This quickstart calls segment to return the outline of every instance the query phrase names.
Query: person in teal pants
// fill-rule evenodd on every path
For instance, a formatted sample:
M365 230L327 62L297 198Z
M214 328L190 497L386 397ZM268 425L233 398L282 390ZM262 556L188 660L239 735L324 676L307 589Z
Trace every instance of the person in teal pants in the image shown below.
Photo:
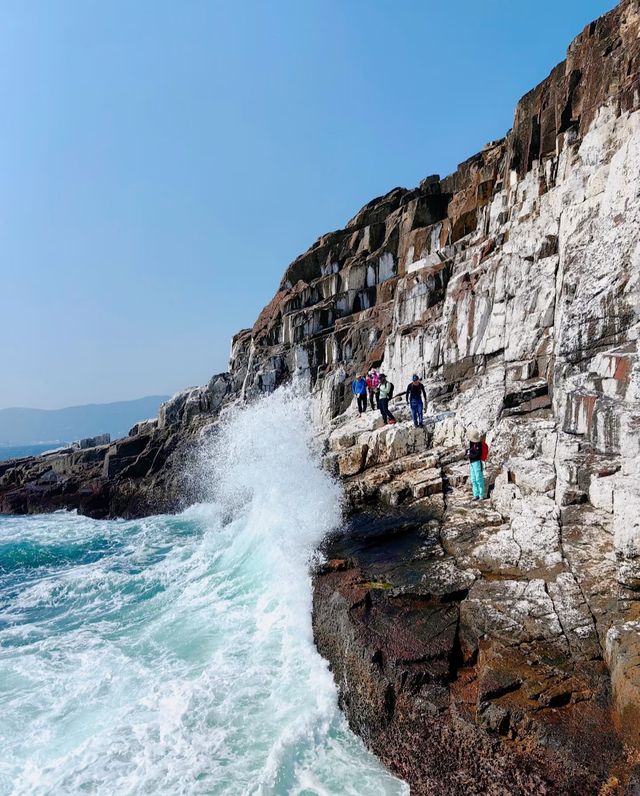
M468 432L469 446L467 456L470 462L470 478L474 500L484 500L485 494L485 487L482 456L482 435L476 429L472 429Z

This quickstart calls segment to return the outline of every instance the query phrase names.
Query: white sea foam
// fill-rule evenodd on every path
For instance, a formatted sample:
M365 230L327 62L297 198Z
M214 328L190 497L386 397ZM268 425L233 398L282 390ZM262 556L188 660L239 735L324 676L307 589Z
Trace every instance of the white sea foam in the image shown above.
M137 522L99 522L64 513L34 518L0 518L0 792L20 794L98 793L103 794L356 794L360 796L408 793L406 786L388 775L350 732L338 711L333 678L312 644L311 587L307 564L319 540L339 522L339 489L321 469L314 454L303 400L286 390L232 416L199 464L211 488L210 501L174 517L156 517ZM15 566L16 554L30 553L30 566Z

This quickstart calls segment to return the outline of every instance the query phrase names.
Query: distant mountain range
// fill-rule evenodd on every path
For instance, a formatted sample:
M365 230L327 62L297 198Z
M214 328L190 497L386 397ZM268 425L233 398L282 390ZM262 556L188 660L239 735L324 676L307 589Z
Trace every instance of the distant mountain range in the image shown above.
M0 446L27 445L45 443L66 443L104 433L110 433L113 439L126 435L129 429L137 422L157 415L160 404L167 400L169 396L148 396L139 399L102 404L90 404L54 410L48 410L25 408L12 408L0 409Z

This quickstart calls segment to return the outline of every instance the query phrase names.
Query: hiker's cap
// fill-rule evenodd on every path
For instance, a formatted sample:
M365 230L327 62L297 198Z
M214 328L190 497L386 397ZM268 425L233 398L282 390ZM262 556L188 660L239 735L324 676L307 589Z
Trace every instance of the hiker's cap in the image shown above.
M419 380L419 376L415 374L412 377L412 381L414 381Z
M476 429L472 429L474 428L468 430L467 434L468 438L471 442L480 442L482 438L481 433Z

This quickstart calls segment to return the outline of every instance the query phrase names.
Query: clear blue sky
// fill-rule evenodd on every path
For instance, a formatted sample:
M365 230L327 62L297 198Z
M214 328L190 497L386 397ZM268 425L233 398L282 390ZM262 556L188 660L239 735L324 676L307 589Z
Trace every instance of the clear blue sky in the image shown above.
M207 0L7 0L0 4L0 407L16 405L48 408L165 393L203 382L226 367L231 334L252 324L261 307L271 298L287 264L323 233L342 226L363 203L397 185L412 186L429 173L444 174L511 126L515 103L562 59L569 41L592 19L614 6L614 0L448 0Z

